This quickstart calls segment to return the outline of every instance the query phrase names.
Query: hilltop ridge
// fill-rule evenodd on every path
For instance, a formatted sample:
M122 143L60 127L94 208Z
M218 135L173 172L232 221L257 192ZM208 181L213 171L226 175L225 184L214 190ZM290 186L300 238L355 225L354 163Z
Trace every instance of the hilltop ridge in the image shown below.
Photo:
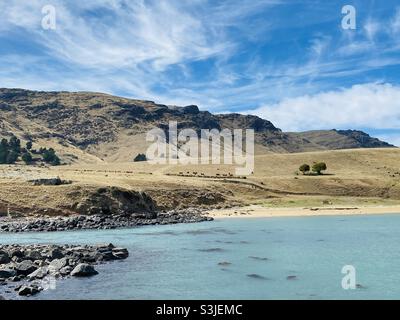
M32 141L41 146L48 146L58 150L66 162L74 162L131 161L135 154L146 151L145 133L155 127L167 129L169 121L178 121L178 129L191 128L197 131L201 129L254 129L258 153L287 153L358 148L384 148L393 146L360 131L324 130L295 133L287 133L276 127L269 121L253 115L231 114L213 114L207 111L202 111L195 105L181 107L164 105L150 101L124 98L101 93L87 92L49 92L2 88L0 92L0 137L8 137L13 134L25 141Z

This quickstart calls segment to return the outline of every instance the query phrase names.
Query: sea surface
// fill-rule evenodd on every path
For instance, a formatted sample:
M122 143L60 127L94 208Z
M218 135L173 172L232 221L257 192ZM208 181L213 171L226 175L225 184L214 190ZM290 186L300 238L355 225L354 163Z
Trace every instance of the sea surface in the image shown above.
M109 243L128 248L131 256L126 260L109 263L97 266L100 275L85 279L72 278L56 281L56 288L42 292L32 299L396 299L400 298L400 215L370 215L364 216L287 217L277 218L232 218L202 223L144 227L134 229L48 233L0 234L0 243L59 243L84 244ZM357 289L343 290L342 285L342 268L346 265L355 266Z

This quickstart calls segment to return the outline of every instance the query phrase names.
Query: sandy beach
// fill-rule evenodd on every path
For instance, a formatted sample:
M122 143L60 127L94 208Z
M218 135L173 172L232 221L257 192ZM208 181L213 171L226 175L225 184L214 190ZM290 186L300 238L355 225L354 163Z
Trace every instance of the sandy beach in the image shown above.
M210 216L216 219L229 218L252 218L275 217L281 217L312 216L325 216L338 215L342 216L355 215L382 214L391 214L400 213L400 205L386 206L362 206L346 207L342 206L322 207L298 208L270 208L258 205L253 205L251 206L209 211Z

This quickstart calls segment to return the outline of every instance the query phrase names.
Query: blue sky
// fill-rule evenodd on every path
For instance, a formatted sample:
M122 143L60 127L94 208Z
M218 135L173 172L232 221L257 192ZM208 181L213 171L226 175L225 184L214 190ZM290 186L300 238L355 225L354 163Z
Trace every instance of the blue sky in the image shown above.
M96 91L178 105L198 104L201 109L216 112L236 112L256 114L271 121L285 131L298 131L315 129L360 129L400 146L400 4L398 0L323 1L269 0L187 0L68 0L0 0L0 87L14 87L43 90ZM341 26L343 5L354 5L357 22L355 30L344 30ZM51 4L56 10L56 30L42 29L42 7Z

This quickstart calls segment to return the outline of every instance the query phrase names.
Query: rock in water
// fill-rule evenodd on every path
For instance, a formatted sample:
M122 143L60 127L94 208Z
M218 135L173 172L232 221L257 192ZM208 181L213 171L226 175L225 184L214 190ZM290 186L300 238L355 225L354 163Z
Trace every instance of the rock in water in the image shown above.
M60 268L60 273L62 276L66 276L70 274L73 269L71 268L73 267L67 266L65 267L61 269Z
M0 269L0 278L4 278L5 279L10 278L16 275L16 271L11 269Z
M18 294L21 296L25 296L37 294L40 290L35 286L23 286L19 289Z
M126 259L129 255L128 250L125 248L116 248L112 249L112 255L117 259Z
M68 264L68 260L67 258L63 258L61 259L56 259L52 261L51 262L49 265L49 271L52 272L57 272L61 269L67 266Z
M79 264L72 270L71 275L77 277L86 277L91 276L99 274L98 273L93 266L92 266L88 264L83 263Z
M48 273L48 268L46 267L41 267L32 273L28 275L28 278L31 279L43 279Z
M40 245L38 244L28 245L6 244L4 245L0 244L0 252L3 256L4 261L11 260L6 264L0 264L0 286L8 286L8 288L13 288L16 293L22 296L31 296L45 289L41 284L46 284L47 280L52 280L51 276L63 279L71 275L77 277L86 277L98 274L93 266L104 261L113 261L127 258L130 254L126 248L116 247L112 244L88 245ZM6 288L5 292L10 293ZM20 285L15 284L20 281Z
M36 270L38 268L29 260L25 260L20 263L16 265L15 270L16 270L18 275L24 275L26 276L30 274Z

